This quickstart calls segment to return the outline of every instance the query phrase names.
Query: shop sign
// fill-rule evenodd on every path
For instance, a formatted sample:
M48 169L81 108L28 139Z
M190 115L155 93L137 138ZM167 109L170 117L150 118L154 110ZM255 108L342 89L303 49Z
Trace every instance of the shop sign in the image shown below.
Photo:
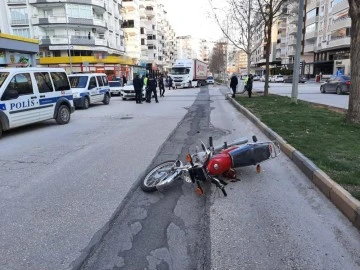
M6 64L13 66L21 66L26 67L30 65L31 65L31 55L29 54L25 54L14 52L7 52L6 55Z

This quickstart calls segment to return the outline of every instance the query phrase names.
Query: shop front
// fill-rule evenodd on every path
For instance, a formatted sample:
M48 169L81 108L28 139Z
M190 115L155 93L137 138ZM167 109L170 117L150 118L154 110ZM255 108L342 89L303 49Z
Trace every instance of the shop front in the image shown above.
M4 33L0 33L0 67L32 67L36 66L36 54L39 53L39 41L34 39L24 38Z

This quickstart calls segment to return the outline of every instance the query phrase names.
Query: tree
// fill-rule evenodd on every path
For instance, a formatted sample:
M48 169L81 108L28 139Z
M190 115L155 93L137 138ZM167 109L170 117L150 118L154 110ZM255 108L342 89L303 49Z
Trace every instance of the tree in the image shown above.
M228 0L228 11L224 11L223 17L224 15L227 18L221 21L221 16L216 12L217 8L213 7L212 0L209 0L210 5L214 13L215 19L221 30L230 43L240 50L244 52L247 56L247 73L250 74L251 56L261 44L261 42L255 42L256 29L262 22L261 17L258 13L258 8L255 6L257 2L250 0Z
M351 89L349 97L349 102L348 109L346 117L347 122L351 123L360 124L360 61L359 63L360 55L360 19L360 0L349 0L349 14L351 18L351 43L350 50L351 72Z
M226 54L226 43L222 42L219 42L215 44L215 45L212 52L209 63L209 70L214 74L218 74L222 72L225 68L225 66L226 58L225 60Z
M266 69L265 77L264 96L268 96L269 83L270 61L271 48L272 32L273 24L279 17L283 16L287 16L287 10L283 7L293 0L257 0L258 5L259 7L259 11L263 20L264 24L265 49Z

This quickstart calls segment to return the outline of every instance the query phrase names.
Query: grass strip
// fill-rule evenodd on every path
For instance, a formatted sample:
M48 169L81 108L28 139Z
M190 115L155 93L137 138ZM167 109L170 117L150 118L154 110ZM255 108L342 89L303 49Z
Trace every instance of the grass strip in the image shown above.
M236 97L237 101L249 110L268 126L311 160L321 169L325 172L335 181L341 185L347 190L356 198L360 201L360 126L345 123L345 114L337 112L311 104L307 102L298 100L297 104L291 103L291 99L288 97L273 95L265 96L255 96L251 99L241 96Z

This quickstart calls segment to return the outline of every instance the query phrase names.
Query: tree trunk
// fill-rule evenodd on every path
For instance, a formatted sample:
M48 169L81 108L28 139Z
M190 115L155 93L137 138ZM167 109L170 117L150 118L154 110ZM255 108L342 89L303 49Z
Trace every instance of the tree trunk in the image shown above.
M359 47L360 41L360 4L358 0L349 0L349 13L352 21L351 26L351 45L350 50L351 72L351 87L349 97L349 102L348 109L346 117L347 122L352 123L360 124L360 60L360 45Z
M269 68L271 49L271 45L272 31L273 19L271 15L269 17L269 21L267 27L267 32L266 41L267 41L265 50L266 56L266 70L265 79L264 92L264 96L267 96L269 92L269 80L270 66Z
M250 70L251 60L251 53L247 53L247 74L250 74Z

